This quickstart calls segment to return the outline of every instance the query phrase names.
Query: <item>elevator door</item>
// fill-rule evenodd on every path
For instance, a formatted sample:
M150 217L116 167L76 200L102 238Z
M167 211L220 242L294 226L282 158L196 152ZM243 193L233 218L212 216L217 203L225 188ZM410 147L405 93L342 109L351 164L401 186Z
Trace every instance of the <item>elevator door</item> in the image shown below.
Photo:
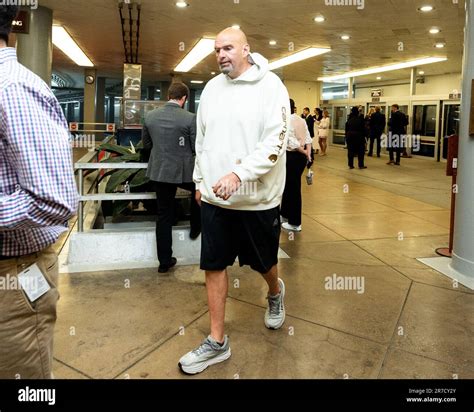
M460 104L451 102L443 102L442 134L440 136L439 147L442 149L438 151L438 161L447 159L447 154L448 141L447 137L455 134L459 135L460 117Z
M437 144L438 129L439 107L438 103L417 103L413 105L413 135L419 136L420 138L418 147L414 147L412 151L413 154L427 157L436 158L437 152L438 151Z

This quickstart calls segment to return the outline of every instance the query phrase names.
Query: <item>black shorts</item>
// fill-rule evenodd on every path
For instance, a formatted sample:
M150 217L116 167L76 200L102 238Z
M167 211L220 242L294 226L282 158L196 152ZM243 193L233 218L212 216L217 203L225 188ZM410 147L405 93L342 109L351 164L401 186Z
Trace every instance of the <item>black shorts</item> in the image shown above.
M262 274L267 273L278 261L278 257L280 230L280 220L279 207L261 211L246 211L226 209L202 202L201 212L202 230L201 257L200 269L211 271L221 271L232 265L238 255L240 266L247 265Z

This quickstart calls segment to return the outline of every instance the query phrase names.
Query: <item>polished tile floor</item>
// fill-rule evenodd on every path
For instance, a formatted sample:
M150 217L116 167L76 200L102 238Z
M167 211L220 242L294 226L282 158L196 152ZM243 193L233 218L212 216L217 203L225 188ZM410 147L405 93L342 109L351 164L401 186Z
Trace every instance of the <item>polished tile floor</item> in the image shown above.
M186 379L217 378L474 378L474 352L471 345L474 328L474 293L418 261L418 257L436 256L435 249L447 245L449 229L450 179L445 176L444 165L421 159L402 159L402 167L387 166L385 157L367 159L367 170L347 170L343 148L330 148L328 156L316 158L314 186L308 186L303 182L303 230L300 234L281 233L281 248L292 258L280 260L279 271L287 286L286 308L287 316L284 326L278 331L267 330L263 324L266 290L264 281L249 269L236 266L229 269L229 292L226 315L226 332L230 337L232 356L230 360L210 368L200 375L191 377L181 375L177 367L179 357L196 346L208 334L208 315L203 274L197 266L179 266L167 275L159 275L156 270L144 269L64 275L60 279L60 298L55 339L55 377L60 378L182 378ZM339 289L329 282L337 279L359 281Z

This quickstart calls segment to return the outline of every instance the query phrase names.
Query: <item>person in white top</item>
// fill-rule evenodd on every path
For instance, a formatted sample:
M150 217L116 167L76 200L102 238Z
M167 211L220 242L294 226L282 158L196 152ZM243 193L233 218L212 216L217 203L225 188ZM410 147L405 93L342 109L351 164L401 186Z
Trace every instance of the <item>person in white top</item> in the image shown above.
M319 144L321 148L321 156L325 156L326 155L327 147L327 139L329 134L330 124L329 112L325 109L323 113L323 118L320 122L318 129L319 129Z
M228 28L218 34L215 43L215 54L221 73L208 82L201 95L197 118L196 157L193 178L196 185L196 200L201 203L201 217L202 227L200 268L205 271L210 321L210 334L199 347L181 357L178 364L183 373L194 374L201 372L209 366L227 360L231 355L229 339L224 333L225 305L228 292L228 280L227 267L232 266L238 256L240 266L248 265L262 276L268 285L268 306L264 318L264 325L270 329L280 329L285 321L284 297L285 285L278 275L278 261L279 239L281 231L279 209L284 188L286 159L287 131L290 121L289 97L287 90L278 76L269 70L267 59L257 53L251 53L245 34L240 29Z
M290 98L290 109L292 114L288 131L287 159L286 168L286 181L282 201L280 213L284 221L282 225L283 229L290 231L301 231L302 206L301 183L301 177L308 162L311 162L311 155L312 149L311 144L312 140L305 121L295 113L295 102Z

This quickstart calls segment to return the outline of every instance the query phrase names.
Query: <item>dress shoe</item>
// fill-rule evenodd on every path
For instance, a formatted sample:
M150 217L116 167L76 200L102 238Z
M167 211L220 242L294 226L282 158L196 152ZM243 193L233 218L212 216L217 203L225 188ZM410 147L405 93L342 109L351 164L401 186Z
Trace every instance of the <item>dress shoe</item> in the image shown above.
M367 166L361 166L363 167L359 167L359 169L367 169Z
M198 238L201 232L201 229L199 229L195 230L191 229L190 234L190 239L194 240Z
M160 273L164 273L168 272L169 269L176 265L177 261L178 260L174 257L171 258L171 263L168 265L161 265L159 266L158 271Z

